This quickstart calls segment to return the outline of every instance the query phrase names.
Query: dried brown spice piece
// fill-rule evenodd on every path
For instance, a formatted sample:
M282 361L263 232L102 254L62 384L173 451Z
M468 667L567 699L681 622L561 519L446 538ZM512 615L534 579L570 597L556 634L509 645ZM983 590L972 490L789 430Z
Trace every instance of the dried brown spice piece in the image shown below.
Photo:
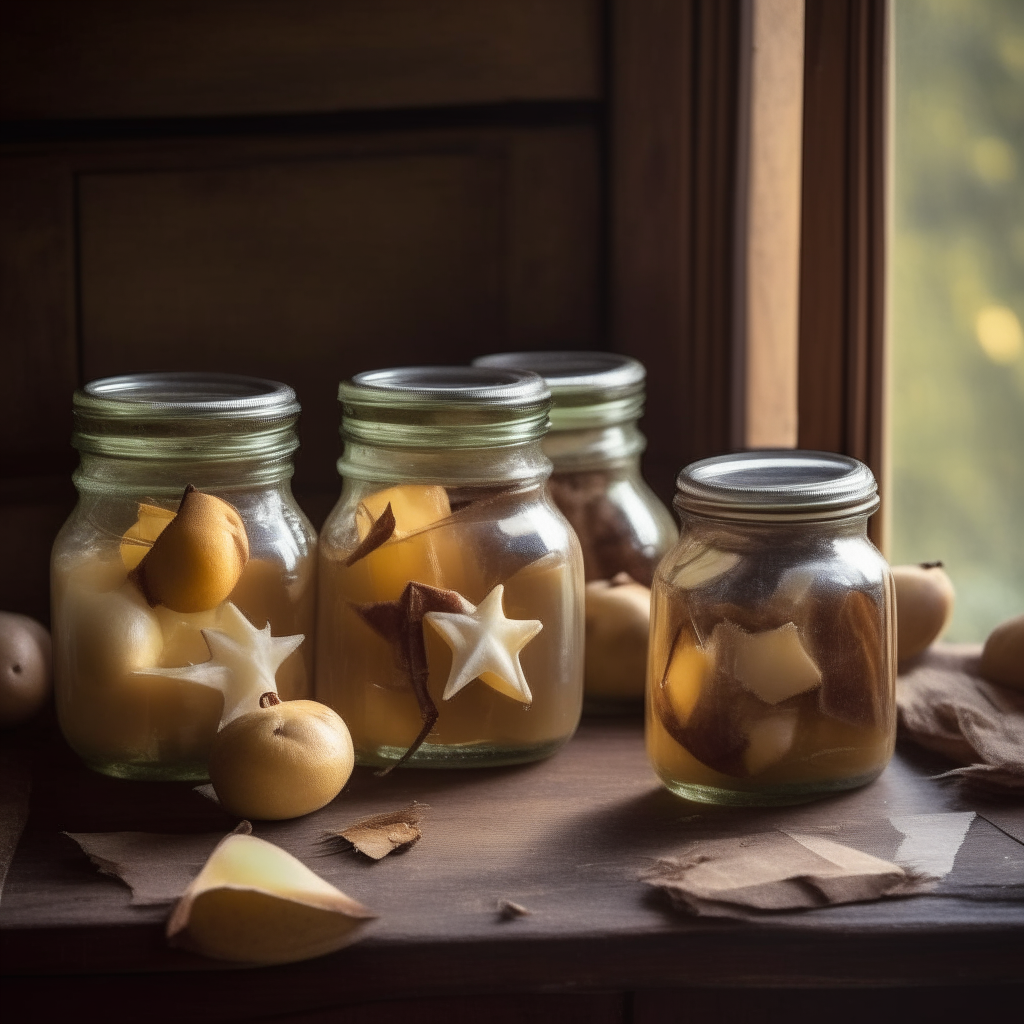
M325 839L339 838L347 841L359 852L376 861L399 849L407 849L422 837L420 822L430 805L414 802L399 810L372 815L362 818L340 830L332 830L324 834Z
M383 512L374 522L367 535L344 562L345 567L350 567L374 551L388 541L394 535L396 527L396 519L390 502L388 502Z
M427 684L429 675L423 629L424 614L433 611L465 613L473 608L460 594L413 581L408 583L399 600L355 606L355 610L370 627L394 647L398 664L407 674L419 707L423 726L411 745L397 761L376 773L382 777L408 760L423 743L437 721L438 710L428 690Z
M498 900L497 912L499 919L503 921L509 921L514 920L520 917L532 915L532 911L517 902L505 899Z

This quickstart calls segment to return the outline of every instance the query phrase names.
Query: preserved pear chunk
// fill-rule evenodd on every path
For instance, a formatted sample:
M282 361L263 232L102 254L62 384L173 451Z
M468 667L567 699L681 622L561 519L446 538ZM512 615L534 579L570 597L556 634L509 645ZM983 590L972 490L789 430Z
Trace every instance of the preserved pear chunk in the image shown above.
M822 679L822 672L804 648L795 624L790 623L773 630L749 635L729 622L716 627L714 636L719 644L731 641L735 647L734 673L743 686L767 703L772 705L820 686Z

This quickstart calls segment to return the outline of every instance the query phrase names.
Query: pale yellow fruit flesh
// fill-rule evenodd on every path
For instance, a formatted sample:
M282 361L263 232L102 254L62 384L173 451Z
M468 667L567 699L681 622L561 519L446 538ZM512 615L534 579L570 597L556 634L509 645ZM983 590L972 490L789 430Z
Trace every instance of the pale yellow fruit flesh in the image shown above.
M363 499L356 511L356 525L360 541L364 540L375 522L390 504L396 521L394 538L398 539L433 525L451 514L450 504L445 488L437 485L400 485L372 494Z
M331 953L355 940L360 927L375 915L315 874L293 856L273 844L249 835L230 835L221 842L174 909L166 929L169 942L218 959L260 965L283 964Z
M733 638L735 655L734 676L745 688L767 703L772 705L819 686L822 678L822 672L804 648L796 626L791 622L776 629L752 634L735 629Z
M217 796L226 810L241 817L269 820L289 819L310 813L332 801L348 781L354 765L353 741L344 722L332 709L313 701L290 701L251 711L228 723L216 736L209 755L209 773Z
M135 524L124 533L119 550L122 561L126 569L130 571L140 563L154 543L166 527L175 517L175 511L144 503L138 505L138 518Z

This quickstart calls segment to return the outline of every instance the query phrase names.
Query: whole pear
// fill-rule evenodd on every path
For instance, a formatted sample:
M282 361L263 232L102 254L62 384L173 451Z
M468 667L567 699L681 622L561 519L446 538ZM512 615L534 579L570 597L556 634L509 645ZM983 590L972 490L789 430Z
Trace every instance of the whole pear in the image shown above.
M892 566L896 597L897 661L903 662L917 656L939 637L947 626L952 615L955 595L953 584L939 562Z
M199 491L190 484L185 491L177 513L160 533L149 550L129 576L140 588L151 606L163 605L177 612L188 613L208 611L225 601L238 582L249 556L249 545L244 525L237 509L221 499Z
M31 718L41 707L49 694L51 686L52 647L49 632L38 622L30 617L14 613L0 612L0 728L17 725Z
M986 640L981 657L980 668L981 675L989 680L1024 692L1024 613L1004 622L995 628Z
M354 765L354 750L350 734L343 720L329 707L309 699L281 702L276 693L263 693L259 709L240 715L221 729L211 747L208 765L211 782L224 809L240 817L269 820L289 819L313 812L333 800L348 781Z

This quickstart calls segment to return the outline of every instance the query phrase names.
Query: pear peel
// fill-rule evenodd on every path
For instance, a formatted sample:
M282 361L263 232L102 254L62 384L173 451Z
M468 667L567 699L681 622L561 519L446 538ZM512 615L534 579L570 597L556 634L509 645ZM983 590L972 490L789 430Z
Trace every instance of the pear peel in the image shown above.
M283 849L253 836L233 833L220 842L173 910L165 930L169 943L216 959L265 966L299 961L331 953L355 941L364 924L377 915L324 880Z

